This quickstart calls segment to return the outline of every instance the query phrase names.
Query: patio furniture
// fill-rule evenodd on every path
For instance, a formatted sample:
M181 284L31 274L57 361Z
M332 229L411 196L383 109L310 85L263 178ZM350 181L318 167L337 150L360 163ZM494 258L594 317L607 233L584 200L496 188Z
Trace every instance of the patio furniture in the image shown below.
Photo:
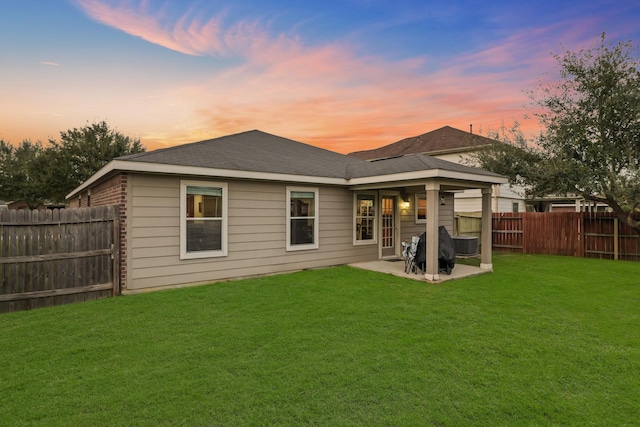
M416 269L415 258L420 238L419 236L412 236L411 243L406 242L402 242L403 249L402 253L405 261L405 270L404 270L407 274L411 272L417 273Z
M438 231L438 258L439 272L444 272L449 275L454 267L455 265L455 254L453 242L448 232L444 226L439 226ZM419 235L419 241L413 262L414 262L414 271L417 272L418 268L423 274L426 270L426 232Z

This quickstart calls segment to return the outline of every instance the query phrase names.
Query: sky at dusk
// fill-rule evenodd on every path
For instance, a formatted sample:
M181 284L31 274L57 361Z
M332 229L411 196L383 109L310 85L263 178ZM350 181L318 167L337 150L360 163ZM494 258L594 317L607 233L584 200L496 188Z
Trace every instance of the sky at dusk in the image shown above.
M603 31L612 42L633 40L635 47L640 43L640 1L568 1L348 0L301 1L297 0L0 0L0 138L16 144L25 139L45 141L60 138L60 132L105 120L110 127L139 140L150 150L256 129L343 153L374 148L447 125L480 133L519 121L525 132L535 133L538 128L526 92L557 78L557 63L551 54L594 46Z

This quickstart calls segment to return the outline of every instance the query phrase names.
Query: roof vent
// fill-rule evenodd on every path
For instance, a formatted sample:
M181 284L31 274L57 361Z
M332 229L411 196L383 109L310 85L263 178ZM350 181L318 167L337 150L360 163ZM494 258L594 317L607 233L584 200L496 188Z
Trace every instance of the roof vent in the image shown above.
M400 154L402 155L388 156L390 157L380 158L374 159L369 162L375 162L380 161L393 159L403 157L404 155Z

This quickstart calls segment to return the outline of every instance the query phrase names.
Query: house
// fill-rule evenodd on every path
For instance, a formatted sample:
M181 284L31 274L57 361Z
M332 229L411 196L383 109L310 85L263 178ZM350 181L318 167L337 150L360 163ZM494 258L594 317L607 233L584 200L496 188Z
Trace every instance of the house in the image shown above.
M453 192L469 188L481 189L483 200L483 225L489 240L482 247L482 268L491 271L491 185L507 182L505 178L493 173L420 154L369 162L259 131L254 130L180 146L121 157L113 160L67 196L71 207L116 204L120 206L120 279L123 292L170 287L397 257L401 255L401 242L416 234L427 231L427 260L425 279L433 281L439 280L437 253L437 229L441 224L453 233Z
M533 197L527 199L527 211L536 212L611 212L612 210L609 206L604 203L585 200L582 196L572 195L556 195L552 194L541 197Z
M497 143L497 141L483 136L460 130L446 126L418 136L406 138L391 144L374 149L354 152L348 155L366 160L373 160L419 153L456 163L463 164L470 158L470 154L484 146ZM515 188L507 184L494 186L492 197L492 211L497 212L518 212L527 210L522 189ZM455 194L455 212L481 212L482 198L480 190L476 189L471 189Z

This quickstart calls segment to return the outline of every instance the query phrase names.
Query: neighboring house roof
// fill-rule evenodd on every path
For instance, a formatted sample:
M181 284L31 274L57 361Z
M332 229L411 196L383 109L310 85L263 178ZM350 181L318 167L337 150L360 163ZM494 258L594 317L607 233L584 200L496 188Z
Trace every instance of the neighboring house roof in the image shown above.
M113 160L67 196L71 197L114 172L123 171L266 180L343 185L353 185L427 178L451 178L464 179L485 183L506 183L506 178L494 173L422 155L405 156L372 162L330 151L256 130L168 148L125 156Z
M372 160L404 155L421 153L430 155L452 153L472 150L480 146L496 143L497 141L489 138L456 129L449 126L446 126L418 136L406 138L396 142L376 149L359 151L348 154L353 157L355 157L366 160Z

